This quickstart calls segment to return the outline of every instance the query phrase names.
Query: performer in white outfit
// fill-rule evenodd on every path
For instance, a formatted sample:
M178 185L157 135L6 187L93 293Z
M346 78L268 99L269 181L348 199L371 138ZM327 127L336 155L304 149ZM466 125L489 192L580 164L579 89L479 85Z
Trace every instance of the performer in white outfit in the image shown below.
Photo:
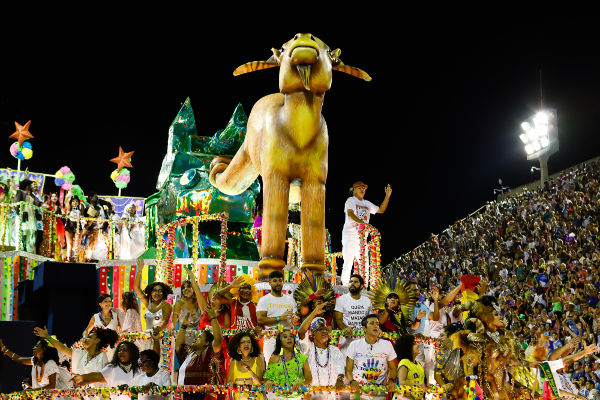
M347 286L349 282L353 264L356 258L357 262L360 258L360 250L359 227L362 224L369 224L370 214L380 213L384 213L387 208L392 191L391 186L387 185L385 189L386 196L379 207L365 199L364 200L365 192L368 186L362 182L359 181L354 183L350 191L353 196L347 199L344 209L345 217L345 221L342 234L342 253L344 261L342 273L341 277L342 285ZM368 266L368 257L365 263Z
M113 305L111 296L107 294L103 294L98 297L97 303L101 311L92 316L82 336L86 338L90 331L95 327L99 327L113 330L118 333L120 324L117 311L112 307ZM114 353L114 349L110 348L107 351L107 357L110 361Z
M145 250L145 234L144 217L140 217L136 215L136 207L134 203L129 203L126 207L122 216L121 220L119 255L120 259L135 259L141 255Z

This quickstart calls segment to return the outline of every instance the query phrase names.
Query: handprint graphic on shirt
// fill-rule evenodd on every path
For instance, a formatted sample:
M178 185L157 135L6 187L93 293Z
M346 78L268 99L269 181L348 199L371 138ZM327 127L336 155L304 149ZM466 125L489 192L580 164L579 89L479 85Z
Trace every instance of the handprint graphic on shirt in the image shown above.
M363 376L366 381L373 382L377 380L382 373L382 372L379 368L379 360L373 359L368 359L362 366L362 370L364 371Z

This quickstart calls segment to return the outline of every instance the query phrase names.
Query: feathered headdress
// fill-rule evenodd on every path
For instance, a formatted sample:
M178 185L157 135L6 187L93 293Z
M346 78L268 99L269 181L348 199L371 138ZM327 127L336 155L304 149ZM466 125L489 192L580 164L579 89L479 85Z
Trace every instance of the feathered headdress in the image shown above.
M294 292L294 298L297 303L297 307L302 312L303 308L307 308L305 303L309 303L307 301L308 297L321 289L324 289L324 293L322 297L323 301L328 303L328 306L324 309L327 311L333 310L335 306L335 294L331 285L322 275L316 275L313 282L309 279L303 279ZM306 311L310 312L310 310L303 310Z
M257 283L255 279L251 276L244 274L245 275L240 275L242 276L244 280L242 284L242 285L246 285L247 284L251 286L251 300L254 304L258 303L259 297L258 291L255 286L256 282ZM232 298L239 298L239 288L232 288L230 291Z
M389 271L389 272L382 274L377 289L373 292L371 292L370 297L373 304L373 309L385 310L387 297L392 293L396 294L398 296L400 309L403 314L409 318L412 314L418 295L417 291L413 288L411 288L408 282L400 278L400 277L395 271Z
M382 310L386 309L386 300L393 292L398 298L400 315L390 319L393 324L402 332L407 333L406 321L411 319L413 311L418 295L417 291L410 286L408 282L400 278L399 274L395 271L389 271L382 274L376 290L369 295L371 299L374 309Z

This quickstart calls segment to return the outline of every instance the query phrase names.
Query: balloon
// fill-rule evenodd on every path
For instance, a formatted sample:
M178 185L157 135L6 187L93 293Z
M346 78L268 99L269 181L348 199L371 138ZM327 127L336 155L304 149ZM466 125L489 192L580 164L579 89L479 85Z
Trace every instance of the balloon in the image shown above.
M14 142L10 147L10 152L12 156L20 160L26 160L31 158L33 154L32 145L26 139L20 147L18 142Z

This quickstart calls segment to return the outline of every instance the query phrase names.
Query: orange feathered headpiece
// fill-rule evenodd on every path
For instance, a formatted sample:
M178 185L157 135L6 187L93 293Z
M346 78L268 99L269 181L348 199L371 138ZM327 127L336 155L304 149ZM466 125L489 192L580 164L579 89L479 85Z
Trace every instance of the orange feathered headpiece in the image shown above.
M240 275L242 276L244 280L243 285L247 284L251 286L251 300L254 304L258 303L259 298L258 291L255 286L256 282L257 283L255 279L251 276L244 274L245 275ZM239 298L239 288L231 288L230 292L233 298Z

